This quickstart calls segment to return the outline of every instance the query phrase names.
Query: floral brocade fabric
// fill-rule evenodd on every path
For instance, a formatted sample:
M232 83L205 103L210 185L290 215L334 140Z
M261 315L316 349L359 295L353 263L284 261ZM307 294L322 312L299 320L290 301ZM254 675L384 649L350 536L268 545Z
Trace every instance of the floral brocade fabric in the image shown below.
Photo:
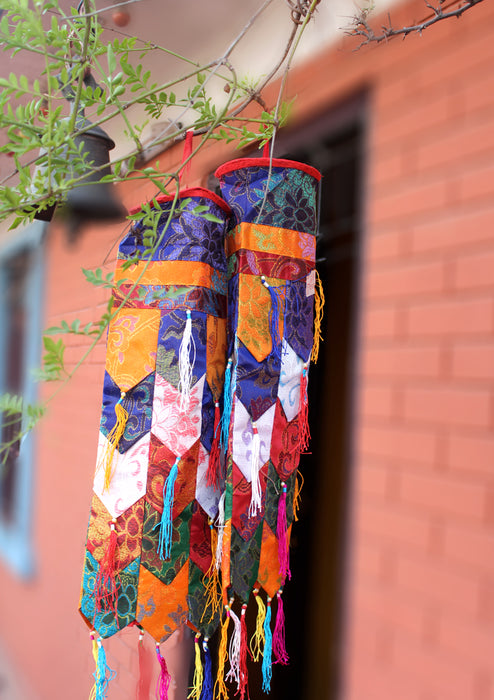
M226 262L224 243L230 220L230 209L211 192L194 190L191 197L184 191L174 212L172 202L162 202L152 252L144 248L144 239L154 234L146 229L145 218L136 222L119 247L113 297L114 317L109 326L99 441L86 549L80 609L89 626L104 638L131 624L138 624L161 643L187 619L199 628L198 602L205 598L205 579L212 560L210 521L216 517L221 485L209 486L205 479L214 433L215 405L222 395L226 355ZM159 544L166 512L165 500L167 483L171 484L169 553ZM211 614L201 627L211 633L219 620ZM109 544L115 538L114 553ZM188 382L185 396L184 375Z
M224 540L222 585L225 599L235 596L246 605L254 589L263 588L270 599L280 592L289 571L289 564L282 554L288 548L293 518L297 471L301 447L300 424L306 397L306 377L313 344L316 208L320 174L312 168L288 161L261 159L240 159L219 167L218 172L222 195L234 212L234 225L227 237L228 276L228 349L232 380L224 392L230 392L231 413L227 454L225 518L228 537ZM283 514L283 523L278 523L280 508Z

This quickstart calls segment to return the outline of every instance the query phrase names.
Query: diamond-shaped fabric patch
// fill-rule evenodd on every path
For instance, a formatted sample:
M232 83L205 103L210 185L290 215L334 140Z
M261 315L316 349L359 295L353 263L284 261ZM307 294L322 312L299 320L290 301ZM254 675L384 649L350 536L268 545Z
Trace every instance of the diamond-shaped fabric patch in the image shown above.
M166 446L162 445L156 437L152 435L151 442L150 459L146 499L155 509L161 513L163 509L163 490L165 482L176 459ZM177 466L178 471L174 486L172 515L173 519L180 515L181 511L194 500L196 485L196 473L200 441L198 440L180 459Z
M128 625L135 619L137 598L137 578L139 570L139 558L133 561L124 569L120 571L116 579L117 583L117 619L112 610L105 611L95 614L95 598L94 594L96 579L98 573L99 565L87 550L84 567L81 603L81 613L103 638L111 636Z
M270 355L261 362L257 361L240 340L237 347L238 359L236 367L236 394L250 414L254 420L258 420L261 415L275 403L278 393L278 381L280 373L280 360L275 354Z
M236 464L248 482L252 480L251 474L252 462L252 451L253 429L251 417L239 399L235 396L234 403L233 453L233 459ZM260 463L264 464L269 460L271 437L273 426L276 405L272 405L256 422L257 428L260 440Z
M144 512L144 498L141 498L121 515L116 519L115 530L117 537L117 545L115 555L116 569L123 569L133 560L140 556L141 550L142 527ZM99 563L106 554L112 516L97 496L93 493L87 540L87 549Z
M122 390L127 391L138 383L146 376L155 370L159 323L160 323L160 311L153 309L134 309L122 308L110 322L107 341L106 370L115 382Z
M134 444L151 428L153 397L155 375L153 372L127 392L121 406L129 413L124 432L119 441L118 449L122 454ZM120 389L107 372L105 372L102 413L100 426L100 430L106 437L114 427L116 422L115 406L121 397Z
M158 642L164 641L187 620L187 595L189 572L189 560L185 564L169 586L164 584L144 567L140 568L136 620Z
M212 519L216 518L218 511L218 505L221 493L212 486L207 486L207 471L209 463L209 454L201 444L199 448L197 471L197 477L195 497L198 502L205 511Z
M162 560L158 553L159 529L161 518L161 513L155 510L150 504L146 503L145 518L143 528L141 565L150 571L166 585L170 585L189 557L189 535L192 510L191 505L182 512L173 522L171 550L170 560Z
M300 384L304 363L289 344L283 341L281 366L278 391L278 395L288 421L293 420L299 412L300 408Z
M145 493L149 454L150 434L146 433L142 438L123 454L115 451L112 462L112 469L113 475L108 489L104 489L104 482L105 470L104 459L108 445L106 437L100 432L97 459L97 466L94 479L93 489L113 517L117 517L142 497Z
M153 434L177 456L181 456L194 444L201 434L201 424L202 398L205 376L204 374L191 391L187 410L182 410L180 406L180 393L170 384L157 373L154 394L152 423L151 430Z

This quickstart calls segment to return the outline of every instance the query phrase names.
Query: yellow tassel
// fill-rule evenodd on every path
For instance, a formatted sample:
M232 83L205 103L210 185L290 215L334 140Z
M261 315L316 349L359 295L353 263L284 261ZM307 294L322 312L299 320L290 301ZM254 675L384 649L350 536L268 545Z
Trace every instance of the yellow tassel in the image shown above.
M203 612L201 618L202 623L208 609L210 610L209 622L213 619L214 615L221 609L221 593L219 575L219 569L216 565L216 552L218 540L218 535L217 531L214 527L211 519L209 523L211 535L211 563L209 568L202 580L203 584L205 588L206 600Z
M253 592L258 608L255 631L250 641L250 649L254 661L257 662L263 653L263 649L265 642L264 623L266 615L266 608L264 602L259 594L259 589L254 589Z
M228 659L227 645L228 639L228 629L230 618L230 605L225 605L226 613L221 629L218 656L218 666L214 692L215 697L218 700L228 700L228 691L225 682L225 666Z
M319 349L320 343L323 339L321 329L322 325L323 311L325 300L322 282L317 269L315 272L316 276L315 301L314 330L314 342L311 355L311 359L315 364L318 359Z
M304 483L304 478L301 472L298 470L296 478L294 499L293 508L294 520L298 522L298 511L300 507L301 501L301 493Z
M113 461L115 452L118 448L119 443L124 433L128 417L128 413L123 407L122 402L125 396L125 392L121 392L121 397L115 407L116 423L110 432L107 437L107 445L99 466L104 465L105 470L103 491L109 491L111 481L114 472Z
M187 698L194 698L195 700L199 700L202 690L204 674L201 657L200 644L199 645L200 634L196 634L195 639L195 664L192 688Z
M95 664L96 668L97 666L98 652L98 648L95 632L91 632L90 637L92 641L92 652ZM95 700L96 696L96 680L90 692L89 700Z

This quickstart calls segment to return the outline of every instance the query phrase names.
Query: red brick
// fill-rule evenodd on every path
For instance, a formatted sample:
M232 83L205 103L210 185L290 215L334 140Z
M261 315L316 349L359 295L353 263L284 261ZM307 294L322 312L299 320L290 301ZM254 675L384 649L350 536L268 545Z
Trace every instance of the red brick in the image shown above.
M370 502L368 500L359 507L359 516L360 530L376 538L376 542L380 542L407 546L407 552L410 548L424 551L428 550L430 539L430 528L428 519L421 514L410 512L401 504Z
M375 455L387 458L399 464L403 460L429 465L435 461L437 446L437 438L435 432L428 430L412 429L408 426L392 424L384 426L371 425L368 421L361 428L358 433L358 453L364 461L367 456Z
M408 99L396 103L394 111L386 106L381 114L378 110L375 116L381 126L373 142L373 148L380 152L391 142L397 149L396 142L403 143L404 139L411 139L417 134L423 139L424 126L435 133L445 124L449 124L451 101L449 85L442 84L433 89L424 89L418 82L413 85L420 85L420 89L415 89L412 94L408 94Z
M450 299L441 301L410 305L408 313L408 330L411 335L418 336L443 336L452 335L465 336L492 332L493 324L494 301L490 298L458 299Z
M492 466L494 463L494 435L490 431L482 435L470 435L453 432L447 436L447 465L452 469L468 473L488 476L492 476Z
M365 338L369 339L387 337L392 337L396 334L398 311L393 305L392 307L376 308L370 308L365 310L363 318L363 334Z
M424 559L414 559L405 552L397 559L397 583L403 591L403 596L407 590L409 596L413 596L413 601L432 604L440 613L451 614L454 610L456 615L469 616L475 615L478 609L480 586L479 581L469 573L452 567L448 569L434 558Z
M368 496L375 497L381 499L385 499L389 492L389 467L377 464L372 464L367 462L365 468L358 469L356 475L356 494L360 495L363 499Z
M444 554L452 561L456 561L478 571L480 570L494 575L494 558L491 553L494 551L494 532L491 527L487 528L460 526L453 521L447 523L445 527L444 544Z
M389 418L394 414L394 398L392 388L386 384L372 384L366 382L361 391L359 401L359 410L365 416Z
M368 377L417 378L424 377L431 378L439 376L442 368L441 359L441 349L437 343L399 345L395 343L380 347L371 347L367 346L362 349L362 375Z
M472 159L476 158L485 159L487 154L494 152L494 137L489 114L474 115L467 120L460 120L457 124L451 123L448 128L427 138L423 139L417 149L417 169L421 172L433 170L444 172L445 167L454 168L454 173L460 175L465 169L465 162L469 162L469 168L472 168Z
M379 581L382 577L382 567L381 546L372 543L357 541L352 550L351 569L356 580L363 579L369 581Z
M494 339L489 342L474 342L456 343L452 349L452 360L451 369L453 376L462 379L471 379L485 381L492 381L494 378Z
M483 667L489 669L492 673L492 659L494 652L494 627L485 624L479 625L476 620L461 620L451 616L443 615L440 620L439 629L439 643L444 650L450 652L453 659L462 664L467 661L475 668Z
M474 681L474 674L471 669L455 662L448 654L442 654L436 650L431 650L413 642L406 638L401 637L395 641L394 656L394 663L396 670L401 669L403 673L409 674L409 682L415 686L423 684L424 690L430 694L430 698L436 700L442 700L446 697L450 700L465 700L473 697Z
M426 182L421 178L416 178L405 182L399 181L393 192L386 188L381 192L374 191L370 193L369 211L368 212L369 220L373 226L388 221L401 221L406 218L413 220L426 213L428 214L442 210L447 206L449 199L449 177L444 174L439 178Z
M463 255L456 260L454 281L456 289L472 289L486 287L492 290L493 280L494 258L494 251L491 247L490 249L479 251L469 255ZM494 182L493 184L493 194L494 192Z
M373 584L366 580L357 581L353 589L353 603L358 610L365 611L366 615L373 618L373 627L387 626L410 635L420 640L424 634L424 622L426 618L426 608L421 601L412 600L400 590L393 586L385 585L381 583Z
M398 258L402 253L403 245L402 241L403 237L401 232L394 230L392 232L383 234L375 234L369 237L367 244L366 259L368 264L385 260Z
M476 244L492 241L492 232L494 225L494 208L491 202L487 202L475 207L465 205L452 207L448 210L443 211L438 217L429 219L419 224L414 224L411 235L411 246L414 253L436 250L443 255L449 250L466 248L469 254Z
M491 421L491 392L486 389L453 389L436 387L434 388L404 388L404 402L403 411L406 419L422 422L428 422L440 425L455 426L463 426L487 427Z
M454 517L479 522L483 520L486 501L486 488L481 484L476 484L465 478L461 478L448 474L434 475L436 474L412 473L408 471L401 474L401 498L404 503L415 506L423 512L445 516Z
M492 201L492 196L494 193L494 167L492 164L492 154L489 161L471 165L468 169L464 169L460 181L459 196L461 201L466 201L470 200L477 201L483 199L486 201Z
M434 261L412 264L398 264L375 267L366 276L364 284L364 292L369 299L393 298L399 296L416 297L440 292L444 286L444 261Z

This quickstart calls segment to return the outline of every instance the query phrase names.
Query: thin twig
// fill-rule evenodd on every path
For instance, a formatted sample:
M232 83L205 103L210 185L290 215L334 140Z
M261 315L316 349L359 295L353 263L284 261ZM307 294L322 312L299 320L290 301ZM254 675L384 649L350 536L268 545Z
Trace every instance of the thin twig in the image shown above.
M424 30L440 21L456 17L459 18L468 10L484 1L485 0L466 0L460 6L453 10L445 11L459 0L455 0L444 8L443 2L436 7L425 1L426 6L432 11L432 15L429 14L426 18L419 23L399 28L393 28L390 17L388 13L388 25L381 25L381 31L377 33L371 27L369 21L369 10L363 9L357 16L352 19L352 25L344 31L346 35L362 39L356 50L367 44L385 42L394 37L401 36L404 38L413 33L421 34Z

